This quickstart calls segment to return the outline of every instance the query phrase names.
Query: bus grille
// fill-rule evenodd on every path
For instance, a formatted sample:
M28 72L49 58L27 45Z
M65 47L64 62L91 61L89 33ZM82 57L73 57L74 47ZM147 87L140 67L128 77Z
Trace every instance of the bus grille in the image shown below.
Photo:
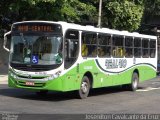
M30 79L38 79L36 80L40 79L39 80L46 78L47 77L42 77L36 76L38 77L34 76L30 76L29 80ZM27 79L28 79L28 76L17 75L18 77L24 79L22 78Z

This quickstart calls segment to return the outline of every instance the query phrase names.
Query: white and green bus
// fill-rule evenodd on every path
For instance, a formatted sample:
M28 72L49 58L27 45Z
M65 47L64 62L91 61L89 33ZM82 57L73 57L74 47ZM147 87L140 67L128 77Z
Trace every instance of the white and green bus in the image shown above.
M46 91L59 91L63 92L68 91L77 91L79 98L86 98L88 95L91 88L97 88L111 86L123 85L128 86L131 90L135 91L138 87L138 83L156 77L157 61L157 37L155 36L145 35L137 33L131 33L126 31L122 31L114 30L106 28L96 28L92 26L83 26L75 24L63 22L37 21L26 21L22 22L18 22L13 24L10 31L4 35L4 47L9 53L9 63L8 84L10 87L19 88L29 89L37 91L38 94L43 94L48 92ZM7 46L7 40L10 36L11 42L9 49Z

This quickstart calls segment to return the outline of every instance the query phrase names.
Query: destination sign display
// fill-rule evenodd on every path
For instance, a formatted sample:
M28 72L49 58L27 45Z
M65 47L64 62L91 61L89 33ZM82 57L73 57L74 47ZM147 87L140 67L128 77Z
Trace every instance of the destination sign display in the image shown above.
M33 26L25 25L21 25L19 26L18 26L17 30L20 31L38 31L49 32L53 32L53 30L52 26L42 25L44 26L38 25L31 25Z
M53 24L43 23L22 23L18 24L15 24L12 29L12 31L23 32L59 32L57 33L61 32L61 26L57 24Z

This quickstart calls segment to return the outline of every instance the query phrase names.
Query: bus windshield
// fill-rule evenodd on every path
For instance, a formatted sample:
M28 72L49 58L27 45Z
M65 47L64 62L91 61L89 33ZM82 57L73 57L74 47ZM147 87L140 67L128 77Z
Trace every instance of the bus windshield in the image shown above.
M40 35L33 34L29 35L30 34L25 34L21 33L21 34L12 36L12 42L11 47L10 62L12 63L23 64L40 65L50 65L61 64L62 62L62 36L58 35L50 35L46 34Z

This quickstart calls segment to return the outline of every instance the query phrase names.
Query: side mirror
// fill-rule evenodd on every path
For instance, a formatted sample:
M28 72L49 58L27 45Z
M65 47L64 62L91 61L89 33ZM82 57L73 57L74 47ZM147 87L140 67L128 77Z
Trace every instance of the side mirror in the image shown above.
M11 37L11 31L10 31L4 34L4 42L3 47L8 53L10 51Z

